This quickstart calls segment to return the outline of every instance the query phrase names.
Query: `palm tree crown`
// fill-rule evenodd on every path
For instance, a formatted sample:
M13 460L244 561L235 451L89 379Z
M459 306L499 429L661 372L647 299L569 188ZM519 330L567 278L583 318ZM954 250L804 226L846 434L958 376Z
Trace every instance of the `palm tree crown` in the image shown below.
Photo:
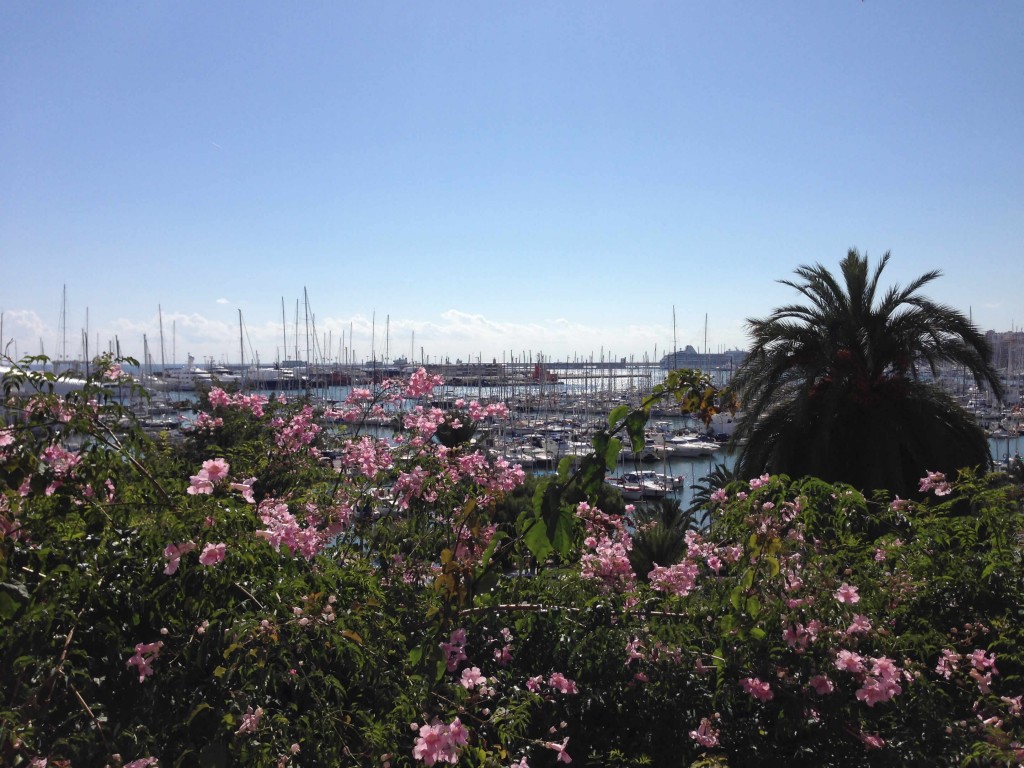
M923 274L905 287L893 286L879 296L879 278L890 257L887 252L871 273L867 257L851 249L841 264L840 280L821 265L799 267L795 273L802 281L780 281L800 292L809 303L779 307L766 318L747 320L754 346L732 381L746 413L733 439L743 445L737 465L742 476L753 477L765 471L847 482L864 490L884 488L897 493L910 494L928 469L954 473L957 468L986 464L990 457L984 432L960 406L933 384L919 377L926 370L937 376L941 365L953 365L969 372L979 386L987 385L1001 399L1003 386L990 362L991 350L983 335L961 312L920 295L919 290L941 275L937 269Z

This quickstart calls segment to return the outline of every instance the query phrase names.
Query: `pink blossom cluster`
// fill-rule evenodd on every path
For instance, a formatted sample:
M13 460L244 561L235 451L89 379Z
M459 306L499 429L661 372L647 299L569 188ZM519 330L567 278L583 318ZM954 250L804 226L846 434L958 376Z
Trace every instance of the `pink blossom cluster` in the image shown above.
M888 657L865 658L853 651L842 649L836 653L835 667L840 670L856 676L862 684L855 694L856 698L871 707L878 703L886 702L902 692L902 688L899 682L905 673Z
M140 683L144 682L148 676L152 675L153 671L151 665L158 657L163 644L162 640L151 643L140 643L135 646L135 653L127 660L127 666L134 666L138 674Z
M689 736L702 746L706 748L716 747L719 743L719 731L713 727L710 718L704 717L697 729L689 732Z
M219 417L214 417L205 412L200 412L193 422L193 428L197 430L208 431L222 427L224 423L223 418Z
M446 656L446 667L449 672L455 671L461 662L467 659L465 652L465 647L467 639L466 631L463 627L455 630L451 633L448 641L439 644Z
M655 590L682 597L688 595L693 589L696 584L698 572L698 566L687 558L680 562L667 567L655 565L648 575L651 586Z
M76 469L83 459L79 453L67 450L55 443L47 446L41 454L41 458L54 478L46 488L45 495L50 496L74 475Z
M494 463L492 473L484 486L491 492L507 492L519 487L525 482L525 473L520 464L510 464L504 457L499 457Z
M415 398L430 395L436 387L442 386L445 383L443 377L439 375L429 375L424 368L421 367L411 374L409 381L404 388L404 396L408 398Z
M441 762L452 764L457 764L463 747L467 745L469 733L457 716L450 724L435 721L431 724L424 724L419 726L417 739L413 748L413 757L428 766Z
M556 691L560 693L569 695L578 693L578 689L575 682L559 672L554 672L546 679L541 675L531 677L527 679L525 684L527 689L532 692L537 693L542 692L542 686L546 684L552 691Z
M743 691L754 698L761 701L771 701L774 697L774 693L771 688L769 683L754 677L740 679L740 686Z
M581 557L581 578L599 581L607 591L631 591L635 584L635 576L627 555L632 548L632 539L621 519L607 514L585 502L581 502L577 508L576 515L584 521L586 535L584 541L585 550Z
M48 416L61 423L69 423L75 414L74 408L64 400L51 398L39 397L32 397L26 405L26 411L30 413L36 413ZM90 400L90 405L94 402Z
M265 395L237 393L230 395L217 386L210 390L208 397L210 404L215 407L234 408L246 411L259 418L264 415L264 406L270 401Z
M8 427L4 428L0 428L0 461L11 455L10 446L14 446L16 444L16 440L13 427Z
M313 409L307 405L286 423L279 419L275 419L272 425L277 431L275 438L276 444L287 452L292 453L311 446L322 429L314 420Z
M769 474L764 474L759 477L751 479L749 482L749 486L751 490L755 490L764 486L767 485L771 478Z
M943 472L933 472L929 471L919 482L919 491L923 493L931 490L937 496L942 496L949 495L952 491L952 487Z
M862 701L871 708L877 703L886 702L903 691L898 681L902 678L902 671L892 660L885 657L871 658L871 667L864 679L861 687L855 693L857 700Z
M227 478L230 467L227 461L221 457L204 461L201 469L197 474L190 477L190 484L187 490L188 495L205 495L212 494L215 486Z
M97 374L101 380L111 382L120 382L130 380L130 376L125 372L120 364L107 358L101 358L96 361L98 367Z
M795 622L786 626L783 632L783 639L787 644L787 646L793 649L798 653L804 652L817 638L818 632L822 629L821 622L815 619L808 622L806 625L800 622Z
M287 503L266 499L258 506L258 513L265 528L256 532L256 536L265 539L275 550L279 550L282 545L287 547L291 552L300 554L307 559L311 559L319 553L330 539L337 535L341 526L348 522L348 515L339 510L343 520L336 520L337 525L330 526L321 531L318 527L322 520L315 507L308 508L304 527L289 510Z
M984 694L989 693L993 675L999 674L995 666L996 654L988 654L982 649L975 649L966 659L970 661L972 667L969 672L969 676L977 683L980 692Z
M508 407L503 403L490 403L485 406L480 404L477 400L471 400L466 407L470 418L474 421L480 421L487 418L505 419L508 415Z
M353 440L346 444L341 460L344 467L355 471L367 478L373 478L379 473L393 468L393 457L390 449L386 442L365 436L357 440Z
M417 406L403 415L403 426L414 434L413 445L418 446L423 445L435 434L438 427L445 421L446 415L444 411L438 408L425 408L421 406Z
M429 489L425 490L424 486L431 477L430 473L420 465L416 465L408 472L400 472L393 486L393 490L397 497L399 509L407 509L413 499L421 499L429 503L437 500L437 491Z
M505 667L513 660L512 649L512 645L513 635L509 629L506 627L501 630L502 639L500 648L495 648L493 654L496 661L500 666Z

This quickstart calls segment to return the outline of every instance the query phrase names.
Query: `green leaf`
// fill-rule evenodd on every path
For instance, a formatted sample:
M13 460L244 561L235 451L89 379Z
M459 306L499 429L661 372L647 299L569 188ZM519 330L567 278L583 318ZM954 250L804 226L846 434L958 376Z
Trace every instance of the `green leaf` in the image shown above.
M20 606L18 602L11 598L9 594L5 592L0 592L0 618L5 619L11 619L18 610Z
M194 708L186 719L185 723L186 725L190 724L195 717L201 712L208 709L212 709L211 705L206 702L202 702Z
M730 593L730 602L734 610L738 612L741 608L741 604L743 589L741 586L735 586Z
M626 419L626 428L630 438L633 451L638 452L642 451L645 444L645 431L648 419L647 413L642 410L633 410Z
M542 517L532 514L528 511L520 517L520 530L525 544L534 558L539 562L546 560L554 550L554 548L548 535L546 526Z
M608 419L608 424L610 429L613 429L628 415L630 408L628 404L622 404L613 409L609 414Z
M614 469L618 461L618 457L621 450L622 442L617 438L610 438L605 453L605 458L606 468L610 471Z
M750 617L755 618L759 615L761 607L759 601L756 596L749 596L746 601L746 612Z

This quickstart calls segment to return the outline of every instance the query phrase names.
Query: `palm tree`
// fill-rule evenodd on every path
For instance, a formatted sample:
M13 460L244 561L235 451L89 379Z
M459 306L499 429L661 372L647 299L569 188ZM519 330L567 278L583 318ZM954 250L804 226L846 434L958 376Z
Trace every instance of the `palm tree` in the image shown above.
M692 486L691 504L688 510L691 514L706 513L711 506L713 493L728 486L732 483L740 480L747 476L739 474L735 465L731 466L724 463L716 463L713 469Z
M695 515L689 510L684 511L677 499L662 498L656 502L645 503L637 507L635 515L636 531L632 538L632 547L628 556L632 569L638 578L645 581L655 565L666 567L679 562L687 552L685 537L687 531L696 527Z
M991 349L984 337L963 313L920 296L919 290L940 276L939 270L929 271L903 288L894 285L879 297L878 280L890 257L887 252L870 275L867 257L852 249L841 263L841 281L821 265L800 267L796 273L803 282L780 281L800 292L810 303L782 306L763 319L747 319L754 346L732 381L746 412L732 440L742 445L737 464L741 477L754 477L766 471L849 483L862 490L885 489L904 496L913 493L925 471L942 471L954 477L957 468L985 466L990 460L987 438L972 416L933 383L920 378L924 369L936 376L941 365L954 365L970 373L979 387L986 385L1001 399L1003 386L990 362Z

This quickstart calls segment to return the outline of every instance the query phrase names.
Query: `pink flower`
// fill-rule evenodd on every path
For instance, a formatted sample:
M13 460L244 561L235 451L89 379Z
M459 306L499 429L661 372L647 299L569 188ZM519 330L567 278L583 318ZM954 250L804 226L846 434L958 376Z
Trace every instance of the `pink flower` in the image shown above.
M227 477L229 470L229 463L223 458L217 458L204 461L202 467L206 473L206 477L210 482L215 484Z
M739 681L741 688L749 695L761 701L769 701L774 698L774 694L770 687L769 683L762 681L757 678L745 678Z
M835 597L838 602L848 604L854 604L859 602L860 598L857 587L851 586L844 582L835 592Z
M860 733L859 738L868 749L880 749L884 747L886 742L882 738L875 734Z
M761 487L767 484L770 480L770 475L766 473L759 477L750 480L749 485L751 489L756 489Z
M163 641L159 641L152 643L140 643L135 646L135 653L127 660L127 665L136 667L140 683L144 682L147 677L153 674L151 666L152 662L156 660L163 645Z
M926 476L920 479L919 486L919 492L924 492L933 491L936 496L942 496L949 495L952 490L951 484L947 480L945 475L941 472L927 472Z
M572 759L565 750L570 737L566 737L561 744L559 744L552 742L545 742L544 746L557 752L557 757L556 762L559 762L568 764L572 762Z
M702 746L708 748L717 746L719 743L719 733L716 729L712 728L711 721L705 716L697 729L689 732L689 736L696 741Z
M993 671L983 674L977 669L971 669L969 673L970 677L975 680L981 693L986 694L990 693L990 686L993 674Z
M887 701L902 692L902 688L894 682L872 677L867 679L862 687L856 691L855 695L857 699L864 702L867 706L872 707L877 703L883 702Z
M548 685L553 688L564 694L576 694L578 691L575 682L567 678L559 672L555 672L550 677L548 681Z
M466 630L461 628L453 631L447 643L441 643L440 646L446 654L447 658L446 666L448 671L455 671L460 662L467 659L464 649L466 641Z
M854 652L843 649L838 652L835 664L839 670L856 674L862 673L865 670L862 657Z
M158 766L158 762L157 758L150 757L146 757L123 764L123 768L149 768Z
M235 734L250 733L255 733L257 729L264 712L261 707L257 707L255 711L249 705L246 712L241 715L242 721L240 726Z
M241 482L233 483L229 484L229 487L233 490L242 494L243 499L247 502L251 504L255 503L253 488L256 479L255 477L246 479Z
M224 559L226 551L226 543L207 543L199 557L200 564L205 565L214 565L220 563Z
M213 493L213 483L201 473L190 477L190 484L187 490L188 495L208 495Z
M942 654L937 664L935 671L944 678L948 680L952 674L958 667L961 658L959 654L950 649L943 649Z
M846 635L865 633L869 632L872 626L870 621L866 616L856 613L851 624L846 631Z
M425 724L419 727L419 734L413 749L414 758L422 761L429 766L437 762L446 762L454 765L458 763L462 746L468 744L468 731L456 717L449 726L443 723Z
M994 654L988 654L982 649L975 649L970 656L970 660L975 669L982 670L991 668L995 672L995 662L996 658Z
M468 690L472 690L478 686L482 686L486 684L486 678L476 666L463 669L460 681L461 685Z
M809 683L817 695L822 696L830 694L834 691L834 685L828 676L823 674L813 675L809 680Z
M181 557L196 548L195 542L190 541L179 544L168 544L164 551L163 555L168 562L163 572L168 575L173 575L178 569Z

